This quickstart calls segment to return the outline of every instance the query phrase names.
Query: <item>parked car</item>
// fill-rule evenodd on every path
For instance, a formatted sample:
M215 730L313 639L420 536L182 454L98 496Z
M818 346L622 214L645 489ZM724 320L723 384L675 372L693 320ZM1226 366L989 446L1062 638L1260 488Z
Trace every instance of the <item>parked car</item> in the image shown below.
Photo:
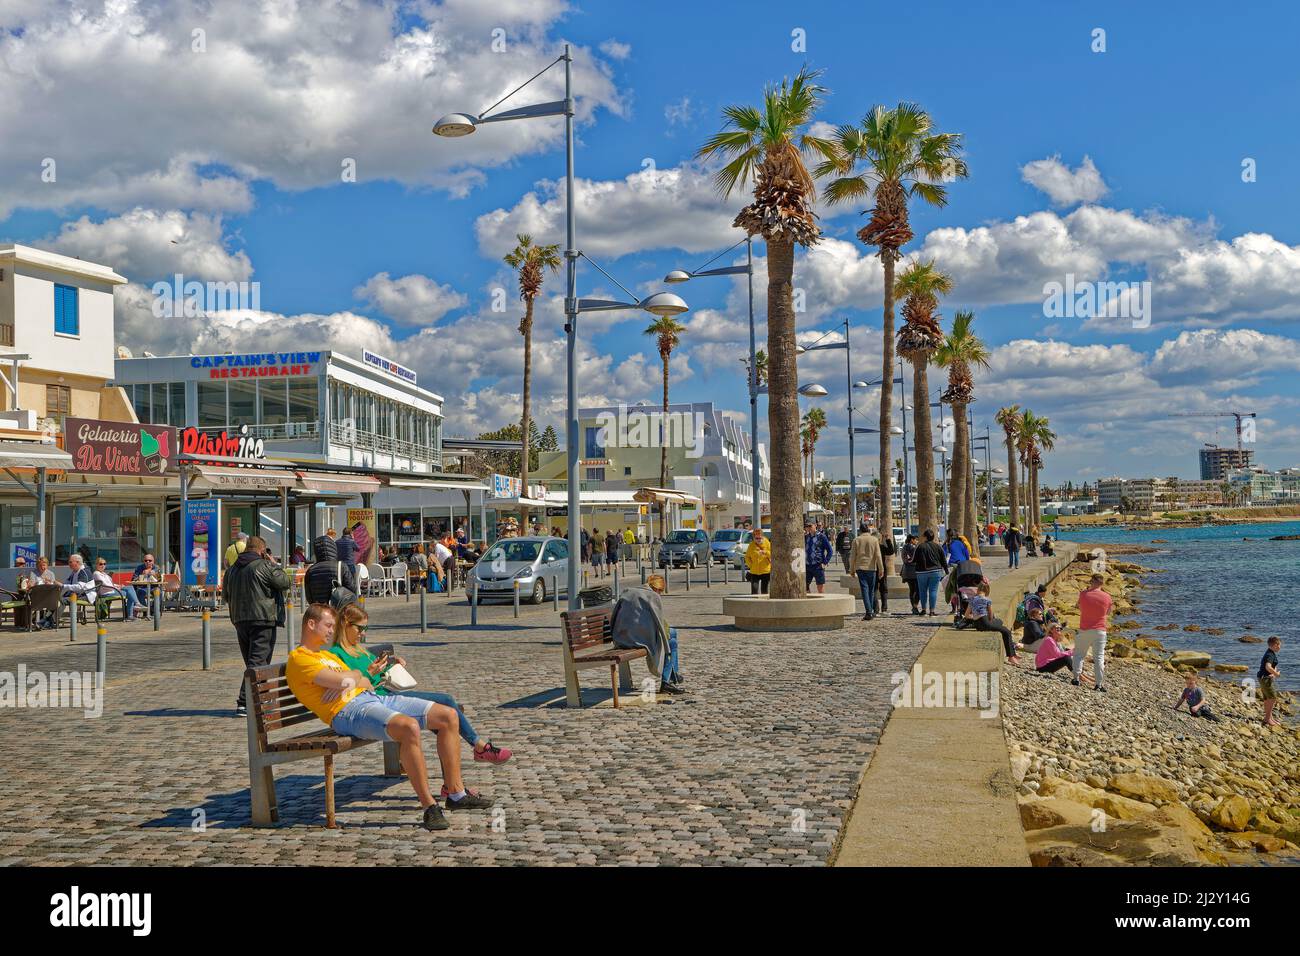
M713 534L710 545L711 559L716 563L729 563L733 566L743 566L743 555L752 537L752 532L744 529L735 528L733 529L720 529ZM736 563L736 558L740 558L740 565Z
M657 565L661 568L683 566L694 567L710 560L709 549L710 545L707 533L700 529L674 529L660 545L656 558Z
M895 526L892 530L896 546L900 552L906 538L906 533L904 527Z
M546 536L504 538L493 544L473 567L470 577L471 586L477 587L480 601L499 596L513 599L514 582L519 581L520 601L539 605L551 595L550 589L557 579L560 593L565 593L568 568L568 543L566 539Z

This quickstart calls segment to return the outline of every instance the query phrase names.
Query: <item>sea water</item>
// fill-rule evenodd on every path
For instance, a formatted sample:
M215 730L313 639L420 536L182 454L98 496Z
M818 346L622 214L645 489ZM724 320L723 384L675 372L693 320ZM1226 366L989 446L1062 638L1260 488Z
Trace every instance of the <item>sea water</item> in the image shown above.
M1191 649L1211 653L1214 663L1248 665L1247 674L1219 676L1225 679L1254 676L1267 645L1260 643L1239 643L1238 638L1248 634L1266 639L1274 634L1282 638L1280 688L1300 691L1300 540L1271 541L1273 535L1300 535L1300 521L1286 522L1130 530L1103 528L1062 531L1061 540L1094 543L1104 548L1107 543L1148 546L1159 550L1152 554L1116 555L1114 560L1129 561L1164 572L1144 576L1145 588L1138 593L1140 633L1158 639L1169 650ZM1220 636L1181 630L1187 624L1224 629ZM1154 631L1155 624L1177 624L1178 630Z

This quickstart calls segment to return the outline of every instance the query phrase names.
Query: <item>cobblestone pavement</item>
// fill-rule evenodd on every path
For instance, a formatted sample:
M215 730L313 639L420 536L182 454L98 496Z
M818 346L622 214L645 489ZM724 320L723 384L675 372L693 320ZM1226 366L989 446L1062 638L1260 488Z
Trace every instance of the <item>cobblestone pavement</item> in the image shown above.
M408 782L381 777L381 748L369 747L336 759L338 831L325 831L322 765L312 759L276 769L281 825L273 829L253 828L249 816L246 721L232 717L242 667L232 627L220 612L213 617L213 669L201 670L198 615L168 614L162 632L147 623L111 624L103 716L93 720L74 709L0 709L0 864L745 864L824 865L887 718L892 673L908 670L933 631L933 619L915 618L895 601L893 616L864 624L856 615L831 632L754 634L734 631L720 613L723 593L748 593L742 582L685 591L678 579L665 607L678 632L688 696L610 709L602 670L582 671L585 708L565 709L558 618L549 603L514 616L509 605L484 607L473 629L463 594L429 596L429 633L419 634L417 600L373 599L371 641L394 641L424 688L453 692L481 733L516 753L504 766L465 762L466 782L495 799L496 811L450 815L452 829L432 834L417 828L418 807ZM69 645L66 632L0 633L0 672L90 670L96 665L93 625ZM442 785L431 739L426 741L434 787ZM637 663L632 675L639 683L648 673Z

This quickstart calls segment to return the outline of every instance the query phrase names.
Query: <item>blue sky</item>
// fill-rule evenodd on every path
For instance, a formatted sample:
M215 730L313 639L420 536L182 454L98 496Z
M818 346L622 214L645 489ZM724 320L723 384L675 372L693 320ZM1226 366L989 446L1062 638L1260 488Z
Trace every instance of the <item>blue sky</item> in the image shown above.
M995 357L977 382L981 426L1001 403L1018 402L1050 417L1061 439L1046 465L1047 482L1154 473L1193 476L1200 442L1231 440L1231 419L1168 419L1171 410L1234 409L1259 412L1257 457L1272 467L1300 465L1294 372L1300 362L1300 253L1292 168L1300 134L1289 120L1300 82L1291 67L1298 14L1288 5L1146 4L938 3L916 10L837 5L633 3L501 2L292 4L167 2L58 3L0 0L0 78L11 92L0 108L0 237L104 261L133 280L118 296L119 341L137 353L241 349L256 344L378 350L416 368L422 383L447 397L448 434L472 434L517 419L522 360L516 293L500 258L517 230L562 243L562 138L558 122L509 123L454 141L428 134L438 114L487 106L573 43L579 96L579 245L632 289L651 290L671 267L697 265L742 237L729 225L741 201L720 202L693 152L719 125L722 105L756 102L764 85L809 64L825 70L824 123L856 122L872 104L914 100L929 109L942 129L964 133L971 178L953 185L946 209L913 208L914 254L932 259L957 281L941 312L970 307ZM799 336L806 341L850 319L857 379L879 377L880 279L878 263L855 238L860 208L821 209L824 242L797 259L795 282L808 296ZM706 400L743 413L744 297L740 286L715 278L679 287L693 308L673 373L674 400ZM660 361L632 314L583 319L582 393L591 402L655 399ZM262 312L224 314L160 326L149 313L149 285L176 272L195 278L259 281ZM1150 280L1151 326L1044 316L1043 284L1070 276L1079 281ZM552 279L538 311L534 398L539 420L560 425L563 405L562 279ZM825 384L832 431L818 448L819 466L847 475L842 352L801 359L801 378ZM557 97L555 69L510 104ZM582 294L615 291L584 265ZM496 288L507 288L507 312L491 310ZM46 158L58 162L56 182L39 178ZM356 161L356 182L340 180L345 162ZM1255 182L1242 182L1245 159L1255 161ZM1105 30L1105 52L1093 52L1095 29Z

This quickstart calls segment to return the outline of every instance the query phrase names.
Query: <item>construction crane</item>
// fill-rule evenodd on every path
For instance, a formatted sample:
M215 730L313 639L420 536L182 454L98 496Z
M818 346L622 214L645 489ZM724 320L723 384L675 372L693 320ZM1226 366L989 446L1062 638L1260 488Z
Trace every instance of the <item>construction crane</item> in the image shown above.
M1234 411L1208 412L1190 412L1170 413L1168 417L1235 417L1236 430L1237 450L1242 452L1242 422L1244 418L1257 418L1257 413L1245 413Z

